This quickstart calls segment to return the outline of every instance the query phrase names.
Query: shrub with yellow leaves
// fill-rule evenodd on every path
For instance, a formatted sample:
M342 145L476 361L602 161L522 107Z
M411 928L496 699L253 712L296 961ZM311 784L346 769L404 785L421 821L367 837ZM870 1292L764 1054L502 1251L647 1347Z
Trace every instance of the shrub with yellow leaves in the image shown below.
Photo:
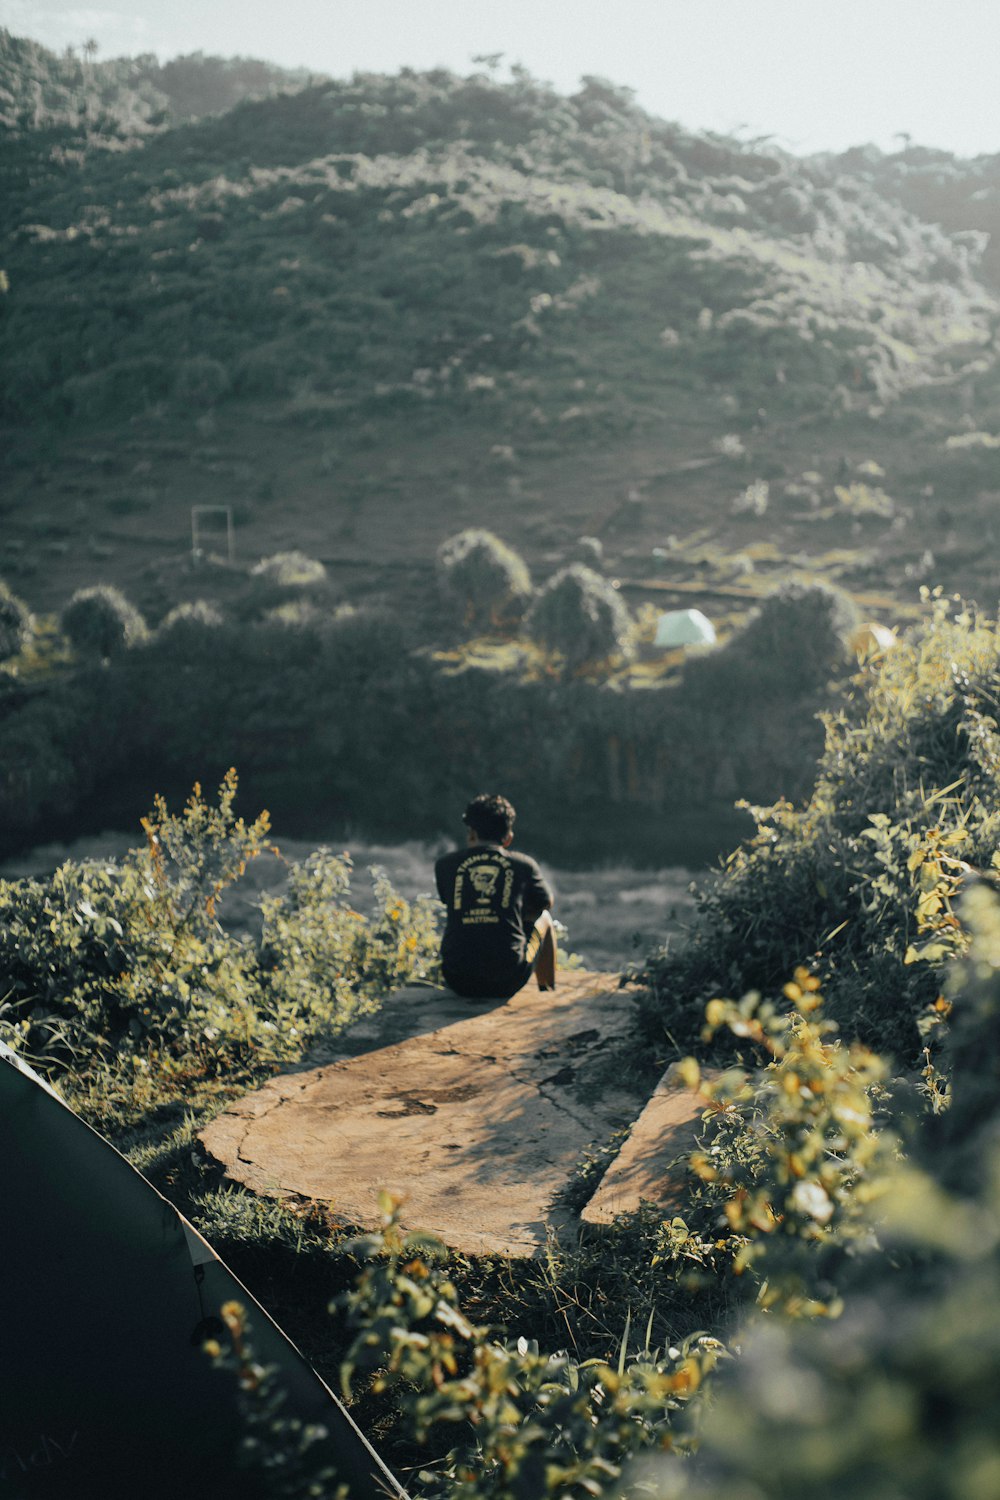
M663 1352L646 1348L628 1359L626 1331L617 1365L596 1359L577 1361L564 1352L545 1354L533 1340L506 1341L463 1315L455 1286L446 1271L443 1246L427 1235L404 1231L400 1221L401 1200L383 1193L381 1229L350 1246L366 1263L357 1284L344 1300L356 1336L343 1367L344 1393L349 1396L359 1374L370 1375L376 1393L391 1394L396 1404L396 1425L427 1457L414 1482L421 1497L452 1500L585 1500L617 1486L623 1463L632 1453L686 1446L688 1405L725 1351L716 1338L697 1332Z
M806 965L821 978L827 1010L845 1033L908 1064L920 1055L922 1021L941 993L943 968L963 953L965 941L954 906L958 893L978 872L997 872L1000 837L1000 635L995 622L959 600L927 596L930 618L906 634L898 649L862 667L839 714L825 716L826 744L812 796L800 809L783 800L771 807L749 807L758 830L701 891L697 921L684 945L652 953L639 977L649 987L643 1009L650 1036L694 1044L707 1000L718 993L776 992L795 962Z
M877 1122L872 1100L887 1071L883 1061L861 1044L844 1045L837 1036L835 1024L825 1019L818 979L802 967L784 988L784 1007L751 993L738 1002L716 998L706 1007L705 1041L724 1026L734 1038L750 1043L767 1062L753 1073L737 1066L708 1082L693 1057L681 1064L682 1081L701 1090L707 1105L701 1143L688 1164L702 1186L696 1198L698 1226L694 1231L680 1218L665 1227L659 1255L673 1261L684 1256L718 1272L728 1266L737 1277L749 1272L758 1305L791 1316L836 1316L841 1307L836 1278L845 1257L871 1242L870 1204L878 1194L894 1138Z
M79 1101L99 1110L114 1108L131 1119L209 1079L232 1083L296 1058L315 1037L340 1030L397 985L436 974L438 956L437 905L427 897L407 904L379 871L375 873L375 913L366 919L349 904L351 861L321 848L300 865L289 864L287 889L264 899L262 940L223 928L217 911L226 891L266 848L270 825L266 811L249 823L235 815L236 772L228 772L213 803L197 785L181 812L173 813L159 796L143 825L147 843L120 861L66 862L47 880L0 881L0 1032L9 1044L28 1052L47 1073L67 1075Z
M947 993L954 1007L947 1049L953 1072L953 1102L943 1113L895 1117L907 1139L908 1161L879 1152L856 1181L857 1220L847 1230L862 1237L868 1220L872 1251L844 1267L844 1314L835 1320L795 1320L752 1312L738 1338L741 1353L717 1379L698 1454L686 1467L661 1460L641 1473L648 1500L779 1500L808 1494L812 1500L993 1500L1000 1491L1000 1231L1000 1103L997 1039L1000 1034L1000 900L982 883L967 895L959 908L970 946L953 968ZM864 1187L874 1170L880 1175L876 1205L864 1202Z

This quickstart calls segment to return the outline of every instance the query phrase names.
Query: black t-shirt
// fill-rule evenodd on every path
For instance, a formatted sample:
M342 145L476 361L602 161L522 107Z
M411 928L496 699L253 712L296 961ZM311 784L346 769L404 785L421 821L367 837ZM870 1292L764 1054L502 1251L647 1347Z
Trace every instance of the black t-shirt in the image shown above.
M492 843L479 843L443 856L434 866L438 894L446 906L447 920L441 948L442 966L447 979L465 981L486 993L499 993L508 982L523 981L526 943L536 918L553 902L535 859Z

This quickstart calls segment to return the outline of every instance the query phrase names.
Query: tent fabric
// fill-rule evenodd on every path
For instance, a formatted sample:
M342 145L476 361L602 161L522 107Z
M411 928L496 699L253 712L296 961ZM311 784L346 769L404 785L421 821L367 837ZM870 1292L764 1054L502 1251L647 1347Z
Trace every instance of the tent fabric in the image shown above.
M867 622L862 624L855 630L850 639L851 648L859 655L883 654L893 649L898 643L898 638L892 629L877 622Z
M275 1369L276 1387L285 1393L279 1416L323 1427L327 1435L309 1449L310 1464L334 1470L355 1500L406 1496L339 1401L196 1230L116 1150L87 1125L14 1053L0 1043L0 1167L4 1206L0 1243L4 1303L0 1319L0 1494L8 1500L83 1500L92 1495L103 1500L176 1500L180 1496L248 1500L274 1493L259 1473L239 1466L239 1447L245 1431L234 1375L215 1369L201 1347L222 1304L234 1298L245 1307L256 1360Z
M710 620L697 608L662 613L658 619L654 641L655 646L667 649L693 644L715 644L716 632Z

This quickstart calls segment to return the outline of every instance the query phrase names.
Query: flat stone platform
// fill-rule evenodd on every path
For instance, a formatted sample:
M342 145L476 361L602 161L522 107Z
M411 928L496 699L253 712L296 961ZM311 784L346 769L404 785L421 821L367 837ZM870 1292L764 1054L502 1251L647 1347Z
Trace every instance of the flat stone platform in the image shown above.
M573 1217L558 1201L585 1155L635 1120L647 1101L648 1090L628 1081L636 1044L632 1000L613 975L564 970L555 993L539 993L533 982L510 1001L469 1003L444 990L409 988L389 996L379 1013L354 1027L298 1071L277 1077L225 1110L200 1135L204 1148L230 1178L261 1194L323 1202L346 1224L368 1228L378 1223L377 1194L384 1188L402 1195L404 1223L433 1233L461 1252L532 1256Z
M617 1216L638 1210L643 1203L654 1203L663 1213L682 1209L687 1168L677 1165L693 1148L708 1101L702 1094L683 1085L673 1067L667 1070L580 1216L582 1223L594 1226L610 1225ZM704 1076L710 1081L718 1075L710 1070Z

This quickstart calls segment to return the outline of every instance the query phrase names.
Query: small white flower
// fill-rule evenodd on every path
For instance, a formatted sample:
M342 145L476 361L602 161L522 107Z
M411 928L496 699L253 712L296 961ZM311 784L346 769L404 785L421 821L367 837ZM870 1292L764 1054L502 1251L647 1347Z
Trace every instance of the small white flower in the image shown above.
M791 1195L792 1206L799 1212L806 1214L818 1223L823 1224L827 1223L833 1215L834 1205L823 1187L817 1183L809 1182L798 1182Z

